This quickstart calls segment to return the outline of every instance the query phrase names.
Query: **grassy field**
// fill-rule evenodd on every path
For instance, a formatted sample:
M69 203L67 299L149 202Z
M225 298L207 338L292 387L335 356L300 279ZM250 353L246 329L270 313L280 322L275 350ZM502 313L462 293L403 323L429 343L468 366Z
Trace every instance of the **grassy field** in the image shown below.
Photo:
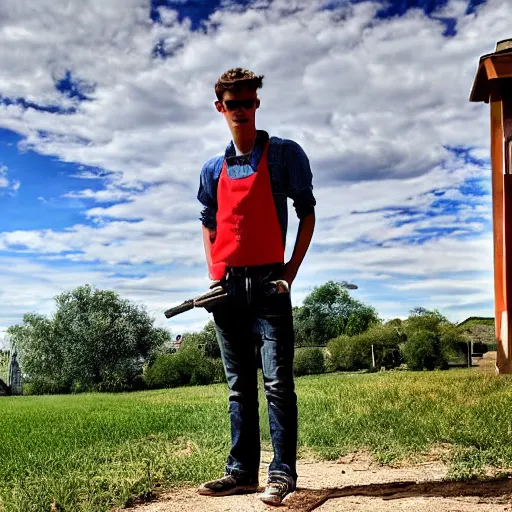
M229 445L229 427L227 411L227 393L225 385L123 394L91 394L70 396L8 397L0 398L0 510L8 512L49 511L52 503L58 504L57 510L74 511L99 511L127 504L132 497L148 494L156 483L167 487L196 483L221 474ZM300 454L309 456L313 453L326 458L335 458L353 450L364 449L371 451L378 460L385 463L418 457L441 444L453 447L448 454L455 478L478 474L484 465L512 469L512 378L468 370L451 370L447 372L391 372L362 375L334 374L296 379L300 411ZM264 447L270 449L267 417L262 398L261 406Z

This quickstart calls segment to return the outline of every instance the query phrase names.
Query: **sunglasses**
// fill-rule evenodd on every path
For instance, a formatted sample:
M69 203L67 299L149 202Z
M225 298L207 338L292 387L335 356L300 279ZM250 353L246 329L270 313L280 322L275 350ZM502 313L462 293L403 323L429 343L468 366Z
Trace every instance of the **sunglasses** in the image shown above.
M253 108L257 100L255 99L246 99L242 100L228 100L224 101L225 107L230 111L234 111L241 107L246 110L251 109Z

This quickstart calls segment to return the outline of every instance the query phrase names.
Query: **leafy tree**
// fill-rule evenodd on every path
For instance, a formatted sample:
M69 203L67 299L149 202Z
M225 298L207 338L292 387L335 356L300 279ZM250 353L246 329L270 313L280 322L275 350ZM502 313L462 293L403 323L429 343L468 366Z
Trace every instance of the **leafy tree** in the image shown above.
M464 349L464 338L461 332L452 324L437 310L428 310L424 308L415 308L410 312L410 316L403 322L404 330L407 336L407 342L402 345L402 351L405 361L411 370L420 370L447 369L450 359L457 357L457 353Z
M329 281L323 285L315 288L305 299L301 307L295 307L293 312L295 329L296 341L298 345L324 345L331 339L344 334L353 335L365 332L370 326L380 322L374 308L364 304L351 297L348 291L339 283Z
M202 348L206 356L212 358L220 358L220 349L218 344L214 322L211 319L200 332L196 332L186 333L183 337L183 346L193 345L193 346Z
M67 392L88 390L113 391L132 389L142 385L142 367L157 348L170 341L170 334L167 330L153 327L153 321L144 310L120 298L116 292L99 290L86 285L61 294L55 298L57 306L56 312L52 318L34 314L24 315L22 325L11 326L8 332L19 349L23 371L31 379L34 392Z
M214 322L211 319L205 326L201 332L205 349L205 353L208 357L213 358L221 358L220 349L216 335L216 331Z
M17 346L24 374L27 375L32 384L31 388L36 392L51 393L70 391L72 386L72 382L65 359L65 346L59 342L57 329L54 322L42 315L30 313L23 316L23 324L9 327L8 332L13 343Z
M0 379L7 380L8 372L8 367L9 355L7 351L0 350Z
M408 318L403 323L404 328L406 333L412 333L421 330L427 330L437 332L440 328L441 325L449 325L447 318L442 315L437 309L433 310L428 310L422 307L418 307L411 310Z
M402 320L398 318L394 318L396 319L392 319L386 322L384 325L394 327L399 330L401 331L403 328L403 320Z

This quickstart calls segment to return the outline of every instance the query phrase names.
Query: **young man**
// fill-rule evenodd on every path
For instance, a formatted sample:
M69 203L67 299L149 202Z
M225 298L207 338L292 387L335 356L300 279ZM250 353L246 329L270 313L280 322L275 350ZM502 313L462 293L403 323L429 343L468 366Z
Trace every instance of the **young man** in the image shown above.
M269 467L267 485L260 497L267 504L277 504L296 487L297 403L293 379L294 337L290 288L310 244L315 224L315 199L312 192L312 175L307 156L299 145L292 141L269 136L267 132L256 129L255 114L260 105L256 90L262 87L262 77L241 68L227 70L215 84L217 111L224 116L233 137L223 156L209 160L202 168L198 198L204 207L201 217L206 258L210 278L221 283L227 292L227 300L212 310L229 389L229 406L232 446L227 460L224 477L201 485L198 491L202 494L219 496L257 490L260 459L260 434L259 430L256 346L254 333L259 334L262 368L274 457ZM287 197L292 198L300 222L292 257L286 264L284 259L287 224ZM288 286L275 282L280 279L284 280Z

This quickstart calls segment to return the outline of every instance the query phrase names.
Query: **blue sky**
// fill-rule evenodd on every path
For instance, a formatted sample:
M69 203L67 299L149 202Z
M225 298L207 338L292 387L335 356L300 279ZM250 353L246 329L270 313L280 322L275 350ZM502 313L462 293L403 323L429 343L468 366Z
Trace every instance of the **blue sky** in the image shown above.
M355 297L376 307L382 318L405 317L414 306L437 308L454 322L472 315L493 315L491 218L488 105L470 103L468 99L479 56L493 51L496 41L508 37L512 16L507 0L394 0L389 2L297 0L292 10L285 0L222 1L118 0L105 5L99 0L89 0L73 6L64 0L7 0L0 5L0 63L5 73L0 82L0 268L2 272L0 334L30 311L52 314L55 295L85 283L115 291L148 309L158 323L177 333L201 328L210 317L203 311L194 311L168 322L161 311L208 287L198 216L201 207L196 198L200 168L207 159L221 152L231 137L223 120L213 109L213 83L228 67L243 66L265 75L257 127L300 143L311 160L317 205L317 227L310 250L294 285L293 300L297 306L312 288L330 279L357 282ZM298 223L291 204L287 252L290 256Z

